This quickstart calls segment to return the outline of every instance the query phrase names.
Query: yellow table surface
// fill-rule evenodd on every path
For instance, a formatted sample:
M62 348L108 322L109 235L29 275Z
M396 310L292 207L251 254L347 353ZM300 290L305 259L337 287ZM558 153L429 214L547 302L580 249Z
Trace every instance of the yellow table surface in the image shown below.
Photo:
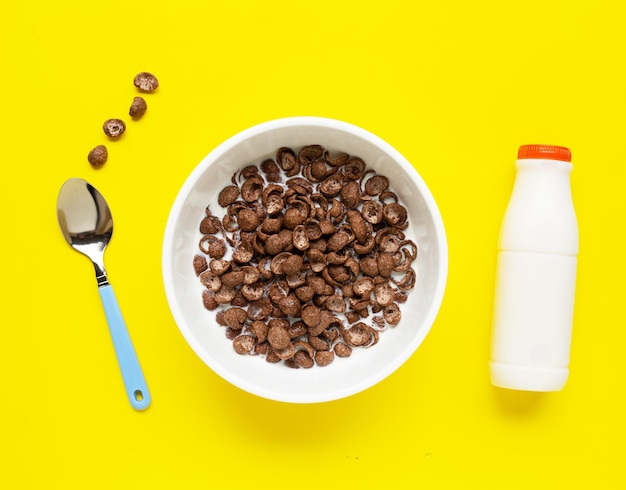
M625 168L623 153L626 89L624 63L626 10L619 1L342 2L317 0L308 2L4 2L0 10L0 163L2 170L1 290L3 317L0 333L0 489L243 488L482 488L487 489L624 488L624 386ZM381 136L409 159L427 182L441 209L449 243L449 277L439 316L422 346L398 371L371 389L343 400L315 405L280 404L247 394L218 377L188 347L169 312L161 277L161 243L170 207L187 174L219 143L249 126L275 118L299 115L325 116L348 121ZM563 392L543 394L499 390L490 385L487 372L498 230L515 177L514 162L519 144L546 143L570 146L573 156L572 188L581 232L570 378ZM153 404L146 412L133 411L126 400L90 263L67 246L58 228L55 205L61 183L74 176L86 178L104 194L113 210L116 232L106 255L107 268L152 393ZM109 143L100 126L107 117L125 117L135 91L132 77L143 70L157 74L162 87L145 97L150 107L142 121L130 121L122 140ZM93 170L85 159L89 149L106 142L111 156L103 169Z

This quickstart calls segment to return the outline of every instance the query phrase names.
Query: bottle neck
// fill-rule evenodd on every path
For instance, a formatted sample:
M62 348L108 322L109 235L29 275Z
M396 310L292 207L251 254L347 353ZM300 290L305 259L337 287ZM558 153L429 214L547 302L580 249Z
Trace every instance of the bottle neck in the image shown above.
M515 185L516 191L520 190L531 191L533 195L539 196L545 193L547 198L552 195L556 195L565 196L570 194L570 176L572 169L572 163L552 160L527 160L517 160L516 164L517 172Z
M539 172L544 175L564 175L569 176L573 167L571 163L562 161L539 159L520 159L516 161L516 166L518 171Z

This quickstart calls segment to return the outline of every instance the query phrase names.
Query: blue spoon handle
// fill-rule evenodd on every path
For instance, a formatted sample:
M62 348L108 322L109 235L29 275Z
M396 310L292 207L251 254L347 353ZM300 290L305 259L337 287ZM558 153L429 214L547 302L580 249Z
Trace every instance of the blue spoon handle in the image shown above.
M98 288L108 323L113 343L129 401L134 409L141 410L147 409L151 402L151 397L137 357L130 338L113 290L109 284L103 285Z

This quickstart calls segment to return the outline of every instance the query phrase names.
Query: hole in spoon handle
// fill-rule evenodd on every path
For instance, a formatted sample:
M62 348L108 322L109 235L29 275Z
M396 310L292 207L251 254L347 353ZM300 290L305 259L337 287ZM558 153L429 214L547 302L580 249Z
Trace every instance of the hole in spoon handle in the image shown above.
M128 398L132 406L137 410L144 410L150 405L151 401L150 393L120 310L115 295L111 286L107 284L98 288L108 323L111 336Z

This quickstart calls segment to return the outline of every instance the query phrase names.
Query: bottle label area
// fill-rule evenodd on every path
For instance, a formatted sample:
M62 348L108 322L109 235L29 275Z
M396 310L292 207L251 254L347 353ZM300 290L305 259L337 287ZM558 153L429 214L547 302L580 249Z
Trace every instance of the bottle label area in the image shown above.
M549 254L513 252L501 252L498 257L498 270L496 284L492 349L491 360L498 363L541 368L567 368L569 361L574 301L577 258L572 256Z

